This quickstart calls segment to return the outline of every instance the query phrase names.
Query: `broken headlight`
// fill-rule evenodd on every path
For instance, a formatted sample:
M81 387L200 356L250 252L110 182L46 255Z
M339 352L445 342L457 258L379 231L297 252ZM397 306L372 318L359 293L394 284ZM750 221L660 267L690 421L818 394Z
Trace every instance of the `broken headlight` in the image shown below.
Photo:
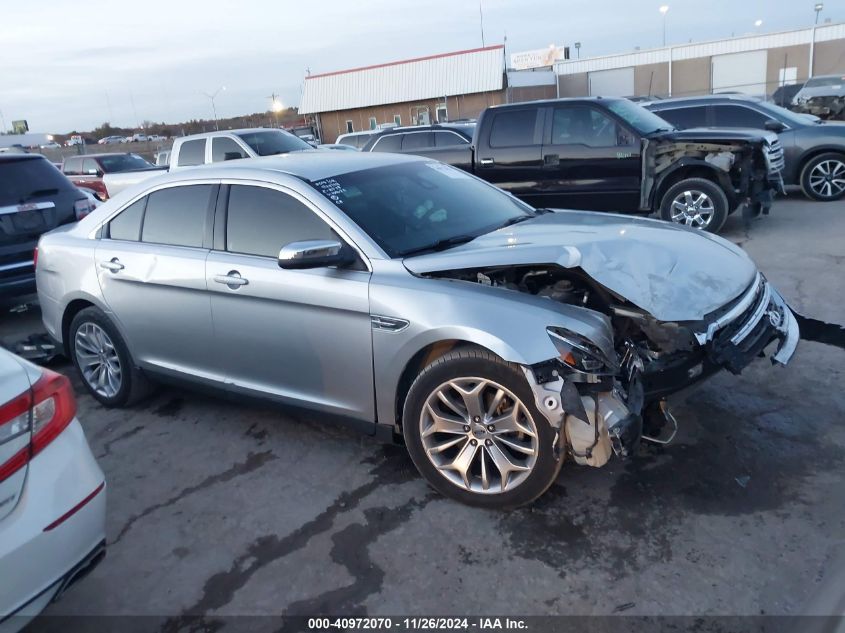
M548 327L547 332L559 353L559 360L570 368L581 373L594 374L615 374L617 370L617 364L607 358L603 352L594 344L585 338L566 329L557 327Z

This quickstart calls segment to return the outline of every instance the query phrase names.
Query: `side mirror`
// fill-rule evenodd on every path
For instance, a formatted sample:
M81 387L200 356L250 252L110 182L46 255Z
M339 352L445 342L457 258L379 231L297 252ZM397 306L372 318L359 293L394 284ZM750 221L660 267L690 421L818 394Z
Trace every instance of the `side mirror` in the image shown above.
M244 155L239 152L225 152L223 160L226 161L240 159L244 158Z
M328 267L341 267L354 263L355 255L347 245L335 240L306 240L287 244L280 250L278 263L281 268L288 269L304 269Z
M764 128L769 131L777 133L784 131L786 127L782 122L775 120L771 119L764 122Z

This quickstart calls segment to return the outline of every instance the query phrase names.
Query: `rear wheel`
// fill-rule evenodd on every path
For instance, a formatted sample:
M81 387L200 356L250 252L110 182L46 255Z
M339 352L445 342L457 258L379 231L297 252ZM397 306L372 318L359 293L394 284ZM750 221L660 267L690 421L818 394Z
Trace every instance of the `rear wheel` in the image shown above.
M436 360L421 372L410 388L403 412L403 432L410 455L419 471L433 487L443 494L467 504L490 508L512 508L529 503L546 491L558 474L562 461L554 447L555 432L535 405L533 394L520 368L483 349L463 348L451 352Z
M108 407L120 407L134 403L149 393L151 389L148 381L133 362L123 338L107 316L96 307L89 307L79 312L72 321L69 330L69 346L72 360L85 386L94 398Z
M801 172L800 182L803 193L809 198L820 201L832 201L841 199L845 194L845 155L836 153L826 153L811 159L806 163Z
M660 217L664 220L701 230L716 233L721 229L727 218L730 206L726 195L721 187L709 180L702 178L687 178L673 185L665 192L661 200L660 209Z

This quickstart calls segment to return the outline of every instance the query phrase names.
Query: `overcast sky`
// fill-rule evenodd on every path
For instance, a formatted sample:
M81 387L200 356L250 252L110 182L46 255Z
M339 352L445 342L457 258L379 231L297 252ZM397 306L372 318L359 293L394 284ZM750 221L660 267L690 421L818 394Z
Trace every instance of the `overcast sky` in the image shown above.
M305 68L317 73L481 46L478 0L323 0L308 2L288 0L64 0L3 1L0 15L0 110L8 128L12 119L27 119L31 130L50 133L92 128L105 121L128 127L145 120L173 122L213 116L209 99L203 95L224 87L215 100L220 117L268 110L271 93L276 93L286 105L298 105ZM707 40L755 32L770 32L810 26L815 18L811 0L482 0L485 44L501 43L506 35L508 53L580 41L582 57L660 46L663 37L659 5L668 3L667 38L669 43ZM825 0L822 20L845 21L845 0ZM760 18L764 22L757 30L753 23Z

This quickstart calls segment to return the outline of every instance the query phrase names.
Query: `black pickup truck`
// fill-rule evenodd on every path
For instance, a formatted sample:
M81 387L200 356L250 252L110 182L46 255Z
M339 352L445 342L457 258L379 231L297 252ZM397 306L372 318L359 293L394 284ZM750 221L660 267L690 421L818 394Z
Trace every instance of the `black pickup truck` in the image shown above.
M783 151L775 133L760 130L703 128L678 130L655 114L624 98L582 98L539 101L495 106L484 110L476 126L472 142L442 151L417 147L399 150L434 157L468 171L508 191L536 207L558 207L636 213L658 212L663 219L717 233L730 213L745 205L749 216L767 213L776 191L782 188ZM372 141L367 145L374 151L397 151L391 144Z

